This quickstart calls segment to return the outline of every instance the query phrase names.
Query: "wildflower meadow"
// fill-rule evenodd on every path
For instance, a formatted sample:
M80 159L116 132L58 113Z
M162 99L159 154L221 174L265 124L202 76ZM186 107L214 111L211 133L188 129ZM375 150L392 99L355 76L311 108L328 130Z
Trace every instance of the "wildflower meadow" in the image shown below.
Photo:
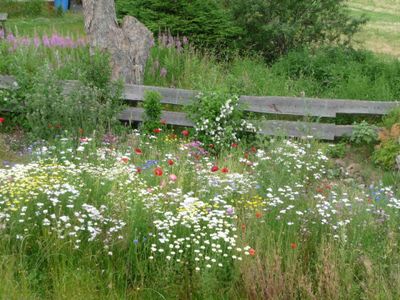
M299 97L302 104L308 97L397 101L399 97L400 64L397 58L378 56L368 51L333 42L355 34L366 19L353 19L344 8L344 1L259 1L251 0L220 1L117 1L112 34L121 34L122 27L138 26L134 20L117 27L124 15L134 14L150 28L154 37L144 64L134 66L144 81L134 85L113 77L111 54L90 44L94 36L84 35L80 1L74 1L74 14L53 9L39 0L30 3L41 13L33 19L34 11L12 1L0 5L10 16L9 22L24 30L0 30L0 299L260 299L400 299L400 110L398 106L383 116L345 115L322 117L249 112L239 95ZM260 126L265 119L353 126L351 135L327 142L306 134L291 138L284 132L271 136L263 135ZM173 126L167 122L168 116L184 116ZM193 91L193 97L181 102L174 100ZM133 112L141 114L139 119L119 116ZM41 24L42 32L30 27L34 23ZM320 25L311 30L310 19ZM92 4L113 2L95 0Z
M311 139L298 140L274 139L258 146L236 145L217 157L209 153L201 142L191 140L191 135L184 131L180 134L161 132L147 136L136 131L117 144L106 137L100 147L91 137L81 137L77 146L70 138L60 138L57 144L50 145L42 144L32 151L32 162L9 166L0 170L0 237L2 271L0 293L26 299L49 297L75 299L89 298L146 299L199 298L205 299L260 298L324 298L328 299L376 297L394 299L398 297L398 263L400 258L397 242L400 232L399 216L400 200L397 188L377 182L365 187L345 183L346 174L338 174L326 153L326 147Z

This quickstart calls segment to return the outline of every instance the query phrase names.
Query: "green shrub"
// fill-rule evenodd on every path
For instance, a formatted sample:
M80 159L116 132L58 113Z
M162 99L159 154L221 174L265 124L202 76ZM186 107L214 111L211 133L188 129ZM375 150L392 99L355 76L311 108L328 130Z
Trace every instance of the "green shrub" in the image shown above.
M400 124L400 107L397 107L389 112L383 119L383 123L386 128L388 129L392 128L392 126L396 124Z
M146 91L144 98L143 106L145 111L145 115L143 125L143 130L149 133L153 132L153 130L160 127L161 125L160 121L161 119L162 106L160 102L162 98L160 94L154 91Z
M192 42L200 46L205 46L215 48L221 46L232 45L241 30L234 23L228 11L222 8L218 1L214 0L195 0L191 1L181 0L117 0L116 5L118 16L130 15L135 17L146 25L153 33L157 34L161 32L170 31L173 36L188 36Z
M227 5L233 13L236 23L243 29L243 33L239 42L242 48L249 48L261 53L270 61L275 59L293 49L315 44L324 44L336 42L344 44L348 44L353 36L359 29L360 25L366 22L364 17L357 19L350 16L346 8L344 0L318 0L310 2L308 1L286 0L249 0L226 0Z
M396 159L400 154L400 139L388 139L380 144L375 150L372 157L374 162L379 165L389 170L395 168L396 164Z
M330 157L335 158L341 158L345 157L346 153L346 143L342 143L344 142L336 144L329 145L329 146L327 149L327 153Z
M351 136L350 139L351 142L357 145L370 145L374 143L378 140L377 127L373 125L368 124L365 120L360 123L354 123L354 128Z
M376 164L380 165L386 169L395 169L397 166L400 170L400 161L398 161L400 158L400 108L395 108L386 115L383 119L383 123L385 127L379 133L379 139L381 143L375 148L373 155L373 159Z
M34 73L27 72L23 65L15 70L17 86L8 95L4 94L1 102L5 104L4 97L7 97L7 104L15 112L13 121L28 132L33 140L42 139L51 139L68 132L69 135L88 135L94 132L101 133L107 132L119 124L117 117L123 106L121 101L122 87L121 83L114 83L109 80L111 76L111 69L104 66L104 61L108 61L108 57L97 53L82 60L82 67L85 71L81 73L80 81L71 85L59 81L54 71L48 66L36 69Z

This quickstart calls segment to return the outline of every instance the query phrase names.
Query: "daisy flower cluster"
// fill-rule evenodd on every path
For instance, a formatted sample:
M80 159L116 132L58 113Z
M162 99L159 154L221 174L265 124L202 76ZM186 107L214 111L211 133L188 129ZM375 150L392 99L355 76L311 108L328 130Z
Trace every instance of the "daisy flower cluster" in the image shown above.
M200 108L197 107L193 113L191 118L195 121L195 128L196 136L201 140L206 141L209 145L218 149L227 148L233 143L239 142L244 134L255 133L257 132L257 128L250 122L243 118L242 113L243 113L239 106L239 96L232 96L226 99L221 96L214 93L206 94L201 93L196 96L196 100L200 106Z

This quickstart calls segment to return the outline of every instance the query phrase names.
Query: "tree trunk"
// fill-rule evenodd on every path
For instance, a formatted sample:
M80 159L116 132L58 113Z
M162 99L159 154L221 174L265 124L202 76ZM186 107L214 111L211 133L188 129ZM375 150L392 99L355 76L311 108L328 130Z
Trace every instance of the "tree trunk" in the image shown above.
M83 0L83 7L85 23L85 28L92 52L96 48L102 50L106 50L111 54L112 79L122 79L127 83L142 84L143 80L144 71L150 48L153 43L153 35L147 28L134 17L128 16L123 19L122 26L119 28L116 18L115 4L113 0Z

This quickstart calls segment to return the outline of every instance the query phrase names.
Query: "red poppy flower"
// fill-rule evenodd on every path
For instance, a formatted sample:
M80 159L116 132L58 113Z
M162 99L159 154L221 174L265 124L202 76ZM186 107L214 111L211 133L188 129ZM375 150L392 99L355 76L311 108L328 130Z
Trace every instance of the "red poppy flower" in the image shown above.
M136 171L139 175L142 171L143 170L139 167L138 168L137 166Z
M251 151L254 153L258 151L257 150L256 147L252 146L254 147L251 147Z
M291 249L296 249L297 248L297 244L295 243L291 243Z
M244 158L248 159L249 155L246 151L244 154Z
M189 136L189 131L187 130L183 130L181 133L182 135L186 137Z
M153 133L157 134L161 132L161 129L159 128L155 128L153 131Z
M215 165L213 167L212 165L211 172L215 172L219 170L219 167Z
M249 255L253 256L257 253L256 252L253 248L250 248L248 252L249 254Z
M141 155L142 154L142 150L138 148L137 149L136 147L135 152L137 155Z
M237 148L238 146L238 144L236 143L232 143L231 146L233 148Z
M163 175L163 171L162 168L158 167L157 166L154 170L154 175L157 176L161 176Z
M258 211L257 211L255 215L257 219L258 218L261 218L262 217L262 213Z
M128 163L129 162L129 158L127 157L122 157L121 160L123 163Z
M0 118L0 123L4 123L5 119L4 118Z
M172 166L174 163L175 162L171 159L168 160L168 165Z
M221 169L221 172L224 173L228 173L229 172L228 168L225 167Z

